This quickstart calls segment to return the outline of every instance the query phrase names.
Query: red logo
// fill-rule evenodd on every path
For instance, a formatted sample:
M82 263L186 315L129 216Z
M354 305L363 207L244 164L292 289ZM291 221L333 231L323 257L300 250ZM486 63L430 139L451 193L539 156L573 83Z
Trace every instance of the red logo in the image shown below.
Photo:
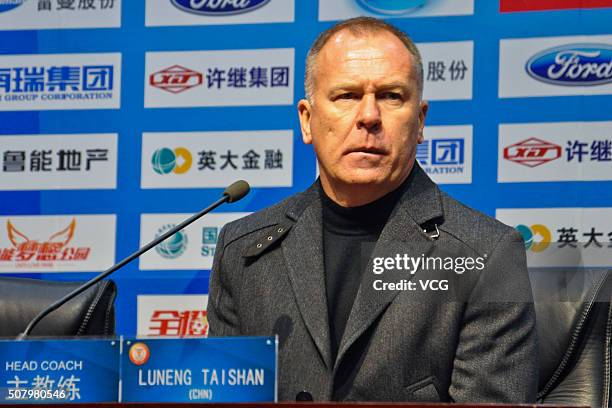
M150 85L163 90L176 94L197 86L201 85L203 81L203 77L201 73L188 69L178 65L174 65L161 71L151 74L149 80Z
M130 348L128 354L130 361L134 364L139 366L145 364L149 360L150 356L150 351L148 347L145 343L134 343Z
M155 310L152 315L150 321L152 325L149 328L149 335L156 336L200 337L206 337L208 332L208 327L207 312L204 310Z
M535 167L548 162L558 159L561 155L561 146L535 138L531 138L509 146L505 148L503 154L505 159L530 167Z
M68 245L73 239L76 227L76 221L74 218L66 228L49 236L46 240L41 240L31 239L22 232L17 229L9 219L7 222L7 230L8 238L14 248L0 248L0 262L17 262L22 266L31 266L33 262L39 262L50 265L55 261L86 261L92 248L86 247L72 247Z
M579 9L598 8L603 8L612 7L612 0L500 0L500 12L538 11L547 10Z

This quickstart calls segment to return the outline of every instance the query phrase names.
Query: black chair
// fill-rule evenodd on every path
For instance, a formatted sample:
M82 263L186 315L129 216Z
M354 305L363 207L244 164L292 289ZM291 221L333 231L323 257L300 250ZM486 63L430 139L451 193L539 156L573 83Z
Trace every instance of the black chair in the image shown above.
M116 285L111 281L101 281L47 316L33 329L32 336L58 337L67 336L113 336L115 332L115 311L114 302L116 295ZM43 280L18 278L0 278L0 337L13 338L20 334L31 320L44 308L81 285L81 282L55 282Z
M612 321L611 294L612 274L609 270L585 269L562 270L556 269L530 270L535 303L539 342L540 364L540 377L538 402L548 404L599 407L611 407Z

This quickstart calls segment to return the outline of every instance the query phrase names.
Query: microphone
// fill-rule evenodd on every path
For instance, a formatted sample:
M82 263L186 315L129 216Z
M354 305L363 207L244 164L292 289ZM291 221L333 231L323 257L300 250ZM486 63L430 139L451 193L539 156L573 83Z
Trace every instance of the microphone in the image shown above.
M147 244L142 247L121 261L97 276L93 278L55 302L48 306L32 319L22 333L17 338L17 340L22 340L29 336L36 325L46 316L103 279L168 238L186 227L213 210L225 202L232 203L241 199L247 195L250 190L249 184L245 180L240 180L233 183L224 190L222 197L209 206L202 210Z
M228 197L227 203L232 203L237 201L241 199L248 194L250 190L250 186L245 180L240 180L233 183L225 189L223 195Z

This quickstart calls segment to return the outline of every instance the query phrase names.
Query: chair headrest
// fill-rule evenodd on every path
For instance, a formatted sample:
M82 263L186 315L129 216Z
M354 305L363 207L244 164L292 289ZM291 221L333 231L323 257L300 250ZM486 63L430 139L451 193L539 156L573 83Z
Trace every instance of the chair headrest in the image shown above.
M33 329L32 336L63 336L90 335L109 336L114 335L114 302L116 295L116 285L111 281L101 281L47 316ZM54 282L34 279L12 278L0 278L0 337L15 337L22 332L30 321L44 308L80 286L83 282Z

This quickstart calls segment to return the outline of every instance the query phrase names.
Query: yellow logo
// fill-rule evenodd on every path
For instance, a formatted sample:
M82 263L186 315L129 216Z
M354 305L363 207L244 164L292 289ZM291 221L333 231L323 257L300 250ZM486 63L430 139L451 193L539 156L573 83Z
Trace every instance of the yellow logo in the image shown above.
M522 225L516 225L515 229L523 236L523 238L526 251L530 249L534 252L542 252L548 248L552 240L552 236L548 228L544 225L540 224L535 224L530 226Z

